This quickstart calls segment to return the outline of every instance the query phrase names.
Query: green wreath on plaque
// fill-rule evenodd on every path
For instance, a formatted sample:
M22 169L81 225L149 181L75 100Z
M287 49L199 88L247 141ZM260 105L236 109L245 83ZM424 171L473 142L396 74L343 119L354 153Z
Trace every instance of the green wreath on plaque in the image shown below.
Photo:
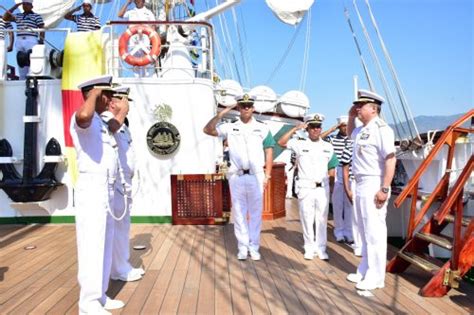
M172 113L172 109L169 105L162 103L164 104L157 105L153 111L154 115L158 121L148 130L147 135L147 144L150 150L154 153L158 155L167 155L171 154L176 151L180 144L181 137L179 132L177 128L172 124L166 121L171 119Z

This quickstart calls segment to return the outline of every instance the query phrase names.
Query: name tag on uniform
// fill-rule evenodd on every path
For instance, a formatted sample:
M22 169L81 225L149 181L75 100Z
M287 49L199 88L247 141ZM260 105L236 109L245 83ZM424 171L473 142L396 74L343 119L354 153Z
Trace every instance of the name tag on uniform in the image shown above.
M235 128L233 128L233 131L241 131L239 129Z
M310 151L306 149L305 149L304 149L301 151L306 153Z
M324 153L330 153L330 151L328 150L323 150Z
M256 132L261 132L261 130L259 129L256 129L252 131Z

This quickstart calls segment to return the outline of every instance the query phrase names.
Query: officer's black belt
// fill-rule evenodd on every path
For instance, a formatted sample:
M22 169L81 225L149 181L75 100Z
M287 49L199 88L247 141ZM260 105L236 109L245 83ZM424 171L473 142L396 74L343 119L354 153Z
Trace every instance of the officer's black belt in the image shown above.
M249 169L245 169L243 170L242 171L242 175L249 175L250 174L250 170Z
M323 183L321 182L315 182L315 187L318 188L323 187Z

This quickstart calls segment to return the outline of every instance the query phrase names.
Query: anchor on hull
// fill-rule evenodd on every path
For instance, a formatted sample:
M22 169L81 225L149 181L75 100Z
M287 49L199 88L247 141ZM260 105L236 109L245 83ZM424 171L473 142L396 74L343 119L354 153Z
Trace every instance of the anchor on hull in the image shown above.
M0 170L3 176L0 182L0 189L3 189L12 201L17 202L34 202L47 200L55 189L63 184L57 181L54 174L61 156L62 157L60 144L55 138L51 138L46 145L45 158L46 162L38 175L37 172L37 137L39 120L37 99L38 93L38 80L34 77L27 77L26 82L26 101L24 123L24 157L23 172L22 177L13 165L13 150L7 139L0 139L0 159L4 159L6 162L0 164Z

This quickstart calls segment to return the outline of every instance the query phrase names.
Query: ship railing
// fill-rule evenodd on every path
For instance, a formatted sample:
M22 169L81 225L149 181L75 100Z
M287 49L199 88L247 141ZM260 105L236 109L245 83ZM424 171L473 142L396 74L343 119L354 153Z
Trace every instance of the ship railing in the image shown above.
M395 200L394 203L397 208L409 197L411 197L410 216L407 232L407 238L411 239L415 233L416 229L421 223L428 210L433 203L438 200L444 200L448 199L451 204L452 200L448 197L454 192L449 191L450 185L450 177L456 175L451 172L453 168L453 162L456 140L464 135L474 133L474 128L466 128L461 125L470 120L474 122L474 110L471 110L450 125L445 131L426 157L403 190ZM448 148L446 164L446 171L436 186L431 193L426 199L421 209L418 212L417 200L420 189L419 185L422 175L427 171L429 166L439 153L444 147ZM447 207L443 206L443 210L436 215L437 222L442 222L448 214ZM468 182L471 175L469 171L465 177L462 172L459 176L462 180L462 188ZM463 169L469 168L471 161L468 161Z
M204 22L187 22L181 21L177 22L173 21L166 22L154 21L110 21L103 28L104 35L106 39L105 45L106 63L107 72L117 77L140 77L163 78L203 78L212 79L214 71L213 56L213 30L211 24ZM119 52L120 39L128 29L137 25L141 25L153 28L159 35L161 39L161 46L159 58L147 65L143 66L131 65L124 60L125 55L121 56ZM145 35L137 34L138 39L150 50L151 49L149 41Z

